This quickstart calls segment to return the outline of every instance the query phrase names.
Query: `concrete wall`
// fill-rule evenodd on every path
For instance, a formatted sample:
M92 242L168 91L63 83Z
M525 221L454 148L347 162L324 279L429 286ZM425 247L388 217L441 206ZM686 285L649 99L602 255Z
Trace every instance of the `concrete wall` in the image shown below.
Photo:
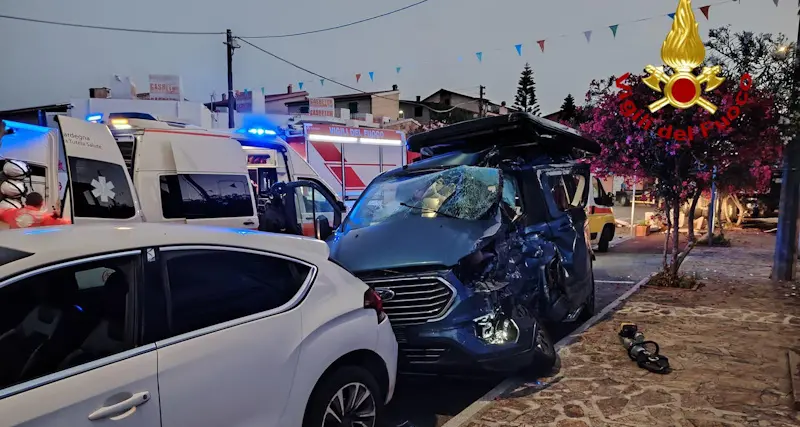
M357 103L357 111L351 111L351 114L360 113L373 113L371 103L371 99L367 98L362 98L364 99L359 99L335 100L335 108L337 109L342 108L349 109L351 103Z
M426 107L419 107L416 105L408 103L400 103L400 107L399 109L403 111L403 119L413 119L421 123L426 123L430 122L431 118L430 109Z
M398 120L400 107L399 100L400 95L399 92L391 92L387 93L378 95L380 96L373 95L371 100L372 104L372 112L373 116L379 116L388 117L394 120Z

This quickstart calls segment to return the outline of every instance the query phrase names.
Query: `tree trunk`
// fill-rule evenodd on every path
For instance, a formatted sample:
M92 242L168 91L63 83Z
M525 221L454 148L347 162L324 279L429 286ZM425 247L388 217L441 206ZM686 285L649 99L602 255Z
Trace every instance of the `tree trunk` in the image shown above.
M672 254L670 268L670 275L672 278L676 278L678 273L679 237L679 228L680 208L679 210L680 203L679 196L676 196L673 201L673 218L672 233L673 231L672 240Z
M687 217L688 223L688 241L692 242L696 241L696 237L694 231L695 211L701 195L702 189L698 187L692 199Z
M663 256L663 264L662 262L663 271L668 271L667 257L670 240L672 229L672 222L671 217L670 206L669 202L665 198L664 205L664 210L666 221L666 235L664 243Z

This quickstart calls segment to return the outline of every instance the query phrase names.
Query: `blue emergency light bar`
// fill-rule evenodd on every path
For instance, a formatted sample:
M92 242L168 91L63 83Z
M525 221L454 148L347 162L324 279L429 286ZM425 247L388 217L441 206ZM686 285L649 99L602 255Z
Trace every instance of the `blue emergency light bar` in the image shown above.
M93 113L86 116L86 121L97 123L101 122L103 118L103 114L97 114Z
M276 132L272 130L268 129L260 128L251 128L247 129L241 129L236 132L241 133L245 133L245 132L253 135L262 136L272 136L276 135Z

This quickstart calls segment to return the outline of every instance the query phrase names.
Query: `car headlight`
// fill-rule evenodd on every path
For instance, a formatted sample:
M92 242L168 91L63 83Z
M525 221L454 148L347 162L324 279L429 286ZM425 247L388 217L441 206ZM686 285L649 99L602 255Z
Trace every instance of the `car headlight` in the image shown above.
M476 326L476 336L487 344L494 345L499 345L511 343L516 343L519 337L519 327L513 319L505 318L494 312L474 319Z

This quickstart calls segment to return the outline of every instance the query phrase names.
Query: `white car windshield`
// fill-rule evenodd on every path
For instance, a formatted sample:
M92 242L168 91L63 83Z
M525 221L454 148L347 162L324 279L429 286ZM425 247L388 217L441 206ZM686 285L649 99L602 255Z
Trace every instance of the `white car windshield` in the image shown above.
M428 218L446 217L467 220L479 220L500 198L500 174L498 169L467 166L459 166L452 168L402 176L378 177L367 189L349 214L345 223L345 229L358 229L386 222L400 220L413 216Z

